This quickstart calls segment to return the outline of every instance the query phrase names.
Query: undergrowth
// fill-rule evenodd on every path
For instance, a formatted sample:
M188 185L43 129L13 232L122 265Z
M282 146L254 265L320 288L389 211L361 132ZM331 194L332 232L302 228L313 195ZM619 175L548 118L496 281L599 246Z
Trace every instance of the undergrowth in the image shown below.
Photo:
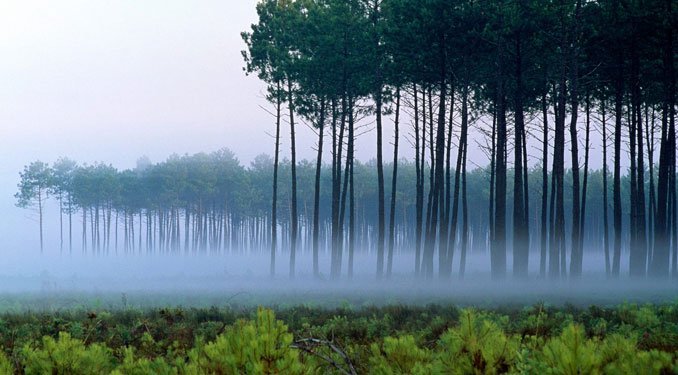
M614 308L590 307L582 309L570 306L562 308L538 304L523 308L501 308L493 310L461 309L451 306L408 307L399 305L383 307L323 309L304 306L274 310L261 308L256 310L224 308L196 309L170 308L153 310L35 312L0 315L0 374L394 374L678 374L678 304L644 305L624 304Z

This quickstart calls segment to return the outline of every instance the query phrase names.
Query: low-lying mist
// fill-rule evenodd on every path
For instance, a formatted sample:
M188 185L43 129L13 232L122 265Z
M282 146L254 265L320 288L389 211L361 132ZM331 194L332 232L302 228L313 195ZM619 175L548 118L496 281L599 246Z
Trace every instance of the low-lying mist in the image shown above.
M141 255L93 256L76 253L71 255L17 256L6 257L0 279L0 309L51 309L104 306L109 308L171 306L276 305L320 305L328 307L350 305L354 306L396 304L453 304L490 306L531 304L541 302L558 305L570 303L577 305L607 305L625 302L668 302L678 300L678 284L674 281L632 280L625 276L620 280L609 280L601 270L602 255L588 253L583 277L578 280L544 280L539 278L538 253L531 254L531 273L527 280L492 280L488 271L489 254L472 253L468 259L466 275L462 281L456 272L447 280L421 280L415 278L412 267L413 255L409 253L395 254L392 278L376 281L374 274L376 259L374 254L356 254L353 279L348 279L344 267L341 280L329 281L326 271L318 278L313 278L311 256L299 256L296 265L297 272L294 280L288 277L289 258L286 252L277 254L276 276L269 275L269 254L184 255L167 256ZM320 270L329 270L329 254L324 254L320 259Z

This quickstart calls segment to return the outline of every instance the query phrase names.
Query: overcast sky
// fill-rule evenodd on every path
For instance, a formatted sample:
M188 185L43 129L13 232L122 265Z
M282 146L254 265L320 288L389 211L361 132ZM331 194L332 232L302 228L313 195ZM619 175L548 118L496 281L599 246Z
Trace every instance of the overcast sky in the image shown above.
M256 21L256 0L114 0L1 0L0 6L0 194L3 228L13 228L23 223L26 212L13 207L19 170L34 159L52 162L63 155L83 163L101 161L123 168L133 167L139 157L145 155L155 162L163 160L171 154L206 152L228 147L247 165L257 154L272 151L273 118L264 110L263 85L256 77L244 75L241 51L244 47L240 34ZM313 157L314 134L308 129L300 126L298 150L302 158ZM374 131L357 143L357 155L362 159L372 158ZM288 156L288 140L283 138L283 156Z
M120 167L131 167L139 156L146 155L154 161L162 160L172 153L191 153L229 147L246 163L259 153L271 151L272 140L266 134L272 130L273 119L263 109L263 85L256 77L244 75L241 51L244 46L239 34L256 21L256 0L225 1L221 0L118 0L114 1L92 0L2 0L0 5L0 110L2 173L17 173L17 168L35 159L52 161L61 156L68 156L82 162L105 161ZM314 137L310 130L301 128L299 149L302 157L311 157ZM358 155L363 159L372 157L370 148L358 146ZM370 146L374 135L363 137Z
M255 77L244 77L240 52L243 47L239 34L256 20L255 0L224 1L130 0L103 1L99 0L3 0L0 5L0 121L3 131L0 145L4 167L13 169L33 159L51 160L64 154L80 161L106 161L125 167L132 165L139 156L148 155L154 162L163 159L170 153L208 151L227 146L246 159L266 150L260 141L270 120L259 109L262 85Z

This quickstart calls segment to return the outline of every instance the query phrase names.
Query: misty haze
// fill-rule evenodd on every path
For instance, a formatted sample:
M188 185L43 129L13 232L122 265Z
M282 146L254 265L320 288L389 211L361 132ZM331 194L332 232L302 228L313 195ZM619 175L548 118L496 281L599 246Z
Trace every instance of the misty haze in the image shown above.
M0 159L0 236L4 241L0 271L0 374L235 374L248 373L427 374L466 373L678 374L678 220L676 166L678 7L673 1L394 0L122 1L6 1L0 4Z

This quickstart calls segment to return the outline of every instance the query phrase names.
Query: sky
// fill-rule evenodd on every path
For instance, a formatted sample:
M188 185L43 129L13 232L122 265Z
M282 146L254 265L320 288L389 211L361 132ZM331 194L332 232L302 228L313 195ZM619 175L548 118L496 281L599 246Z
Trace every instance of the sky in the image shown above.
M254 76L245 76L241 51L245 46L239 34L257 21L256 0L225 1L221 0L115 0L1 0L0 5L0 208L0 237L9 238L18 244L25 238L34 237L35 215L14 206L19 171L35 159L52 163L63 155L82 163L105 162L120 168L132 168L139 157L146 156L153 162L162 161L172 154L207 152L229 147L246 166L258 153L272 153L274 120L264 108L268 105L263 97L265 86ZM314 158L315 133L301 124L298 128L298 151L301 158ZM374 131L357 141L357 156L364 160L373 158ZM289 146L287 129L283 129L282 155L287 158ZM391 152L388 141L384 152Z
M256 20L255 1L175 1L131 1L67 0L56 2L44 0L3 0L0 4L0 122L2 129L1 145L4 172L17 173L17 167L35 159L52 160L64 154L82 162L105 161L124 167L133 166L136 159L144 154L157 162L172 153L189 153L229 147L245 160L267 150L263 147L249 147L260 142L271 120L260 109L262 84L254 77L245 77L240 52L243 48L239 33Z
M153 161L161 161L174 152L179 154L230 148L246 164L261 152L271 152L273 119L262 107L268 104L263 98L264 84L255 77L244 75L241 51L245 47L239 34L256 21L256 0L139 1L67 0L56 2L46 0L3 0L0 4L0 154L3 161L2 174L17 173L20 167L35 159L52 161L61 156L68 156L80 162L105 161L124 168L133 166L137 158L146 155ZM301 126L299 149L302 157L313 157L314 134ZM358 147L358 156L364 160L375 156L370 153L374 135L369 133Z

